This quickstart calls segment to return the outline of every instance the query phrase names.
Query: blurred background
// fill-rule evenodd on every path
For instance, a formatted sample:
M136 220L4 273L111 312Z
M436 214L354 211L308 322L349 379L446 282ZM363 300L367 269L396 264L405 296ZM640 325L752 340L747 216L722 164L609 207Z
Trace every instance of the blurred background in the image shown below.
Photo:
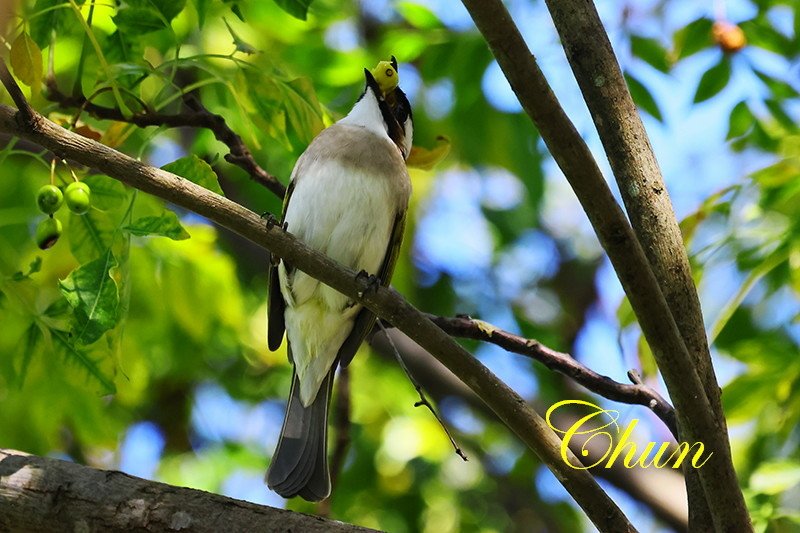
M279 431L291 373L284 348L273 354L266 349L266 252L188 212L77 167L75 171L94 191L94 208L85 216L59 214L65 234L51 250L39 251L32 237L40 219L34 194L50 177L50 154L17 139L2 138L0 157L0 446L127 472L134 475L391 531L592 531L592 526L545 467L420 349L398 335L398 344L429 388L470 462L462 462L429 412L414 408L417 394L383 343L363 347L351 366L349 447L331 501L319 505L284 500L267 490L262 480ZM221 157L229 151L208 130L137 126L95 118L51 101L52 90L84 95L102 106L179 113L181 90L193 90L210 110L222 114L263 167L286 183L296 158L320 129L345 115L363 89L363 70L394 54L400 62L400 81L414 108L416 146L435 150L447 136L451 153L431 171L414 169L411 215L393 286L420 309L440 315L468 314L565 352L621 383L633 367L666 396L653 361L613 271L578 203L459 1L314 0L303 22L303 1L197 0L170 2L24 0L8 18L6 45L25 32L38 47L55 84L30 94L36 110L158 167L179 159L203 170L210 163L226 196L257 212L279 213L281 201ZM630 1L596 3L655 149L690 251L731 433L737 471L758 531L800 531L800 114L800 1ZM620 412L621 420L639 419L639 442L670 440L668 430L644 408L604 401L531 360L488 345L466 342L471 351L541 412L560 399L589 399ZM505 2L559 98L615 187L605 156L542 0L512 0ZM654 482L652 472L634 469L607 473L601 482L642 532L679 529L686 512L677 473ZM116 318L90 339L70 337L78 318L57 283L112 250ZM191 237L134 234L126 229L132 218L173 211ZM65 166L57 165L56 184L72 179Z

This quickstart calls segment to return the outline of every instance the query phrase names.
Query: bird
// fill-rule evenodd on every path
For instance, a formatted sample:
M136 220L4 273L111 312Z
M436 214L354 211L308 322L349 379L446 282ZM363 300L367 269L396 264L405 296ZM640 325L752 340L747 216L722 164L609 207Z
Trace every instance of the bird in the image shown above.
M295 163L285 197L281 222L286 230L305 244L361 274L367 273L372 285L388 286L400 250L411 191L411 182L406 165L413 141L413 121L410 102L398 85L397 61L392 55L391 62L382 61L374 70L364 69L365 83L363 92L348 114L317 135ZM272 352L280 348L285 330L288 345L287 352L293 368L291 388L280 436L265 479L269 488L285 498L299 496L308 501L320 501L330 495L331 485L327 461L327 420L335 370L347 366L375 323L376 316L354 300L321 283L284 260L273 258L269 271L268 324L268 346Z

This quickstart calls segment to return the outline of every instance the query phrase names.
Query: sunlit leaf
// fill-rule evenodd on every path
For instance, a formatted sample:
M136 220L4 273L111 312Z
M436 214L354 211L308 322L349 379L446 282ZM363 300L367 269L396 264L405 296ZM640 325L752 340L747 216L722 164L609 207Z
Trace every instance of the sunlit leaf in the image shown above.
M75 322L72 332L72 339L79 344L90 344L96 341L107 331L111 329L116 325L118 317L119 295L118 286L112 275L112 271L117 265L117 260L109 249L104 256L83 265L76 269L65 279L58 283L62 293L74 311Z
M187 179L217 194L225 195L221 188L216 174L207 162L193 154L179 159L162 167L162 169Z
M413 26L420 29L433 29L441 26L441 23L436 15L428 8L422 5L413 2L403 1L395 4L395 8L401 16Z
M309 143L324 127L321 107L317 99L311 80L307 78L298 78L286 83L281 84L282 91L285 99L285 107L289 123L304 143Z
M164 236L174 240L183 240L187 239L191 236L180 223L176 214L171 211L165 211L159 216L147 216L136 219L131 224L122 228L134 235L141 236Z
M27 33L23 32L13 42L9 53L11 65L16 76L21 82L30 87L35 91L38 91L43 77L43 69L42 54L40 49L36 43Z
M450 151L451 145L450 139L444 136L439 136L435 147L431 149L427 149L419 146L413 146L406 162L408 167L413 168L418 168L426 170L430 170L446 158Z
M772 461L761 464L750 477L750 488L758 492L765 494L780 494L799 484L800 484L800 462L787 460L785 461Z
M117 209L122 206L127 197L127 191L124 185L119 181L103 175L97 174L87 176L82 180L91 188L91 201L94 208L105 211Z
M112 379L103 372L99 361L94 358L88 349L81 347L75 345L64 331L50 330L50 336L55 347L66 359L78 365L90 376L102 386L104 394L112 394L116 392L116 387Z
M70 249L75 258L82 263L96 259L104 255L112 245L117 224L111 214L97 209L91 209L88 213L81 215L70 214L70 219L66 234L69 239Z
M701 78L693 100L696 104L709 99L717 94L725 88L730 80L731 72L731 66L729 58L723 58L722 60L703 74Z

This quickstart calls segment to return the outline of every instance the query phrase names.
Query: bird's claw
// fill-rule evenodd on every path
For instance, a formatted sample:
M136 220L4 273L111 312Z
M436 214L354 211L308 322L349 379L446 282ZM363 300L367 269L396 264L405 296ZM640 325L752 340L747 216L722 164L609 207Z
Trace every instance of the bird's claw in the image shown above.
M280 227L283 231L287 231L288 226L288 222L284 221L282 224L271 212L266 212L261 215L261 218L266 220L266 226L269 231L276 226Z
M377 276L370 274L364 270L362 270L357 273L356 277L356 281L361 282L363 281L363 289L358 291L358 297L361 298L369 291L377 292L377 291L381 284L380 280Z
M271 212L267 211L260 215L261 218L266 220L266 226L268 230L273 228L274 226L279 224L278 220Z

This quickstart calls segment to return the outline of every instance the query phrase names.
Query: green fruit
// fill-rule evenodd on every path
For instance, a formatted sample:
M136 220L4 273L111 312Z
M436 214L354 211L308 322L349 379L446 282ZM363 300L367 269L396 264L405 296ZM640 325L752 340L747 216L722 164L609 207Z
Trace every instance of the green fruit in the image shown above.
M62 206L64 197L60 189L54 185L50 184L41 187L37 193L37 203L40 210L46 214L53 214Z
M67 207L74 213L80 215L84 214L89 211L91 203L91 192L89 186L82 182L73 182L68 185L65 191L64 195Z
M40 222L36 230L36 242L39 248L43 250L50 248L56 243L62 232L62 223L51 215Z

